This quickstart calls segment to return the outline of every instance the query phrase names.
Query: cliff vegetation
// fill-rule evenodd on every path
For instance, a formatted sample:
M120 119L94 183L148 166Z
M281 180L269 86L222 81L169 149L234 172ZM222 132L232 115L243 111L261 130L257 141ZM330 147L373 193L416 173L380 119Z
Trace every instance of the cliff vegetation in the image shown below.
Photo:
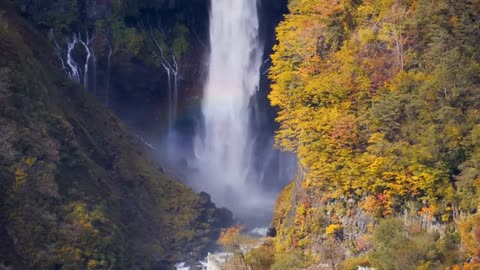
M333 269L355 269L359 266L370 266L376 269L477 269L480 265L479 233L480 141L480 34L480 1L372 0L339 0L333 1L289 0L289 13L277 28L277 39L270 76L274 83L270 95L271 104L279 108L276 141L278 148L297 153L302 170L295 181L285 189L278 200L274 223L279 233L271 245L279 260L286 256L296 260L300 256L307 265L321 265Z

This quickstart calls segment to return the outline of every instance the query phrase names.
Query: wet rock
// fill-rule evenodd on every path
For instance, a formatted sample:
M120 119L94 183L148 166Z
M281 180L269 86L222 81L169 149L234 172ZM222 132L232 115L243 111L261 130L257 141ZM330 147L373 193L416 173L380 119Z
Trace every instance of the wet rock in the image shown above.
M111 0L87 0L86 2L87 18L91 20L95 20L108 17L111 15Z
M277 233L276 228L274 227L269 227L267 230L266 236L269 237L276 237Z

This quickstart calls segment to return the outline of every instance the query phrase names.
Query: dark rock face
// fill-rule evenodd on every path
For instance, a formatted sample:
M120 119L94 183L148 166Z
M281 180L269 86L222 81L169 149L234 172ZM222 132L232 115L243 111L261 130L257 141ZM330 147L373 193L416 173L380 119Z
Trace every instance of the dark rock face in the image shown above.
M269 227L266 234L267 237L276 237L277 233L276 228L274 227Z
M277 116L277 108L271 107L268 95L270 92L270 81L268 77L268 71L271 65L269 57L273 52L273 48L276 42L275 33L275 29L278 24L288 12L287 4L289 0L261 0L259 4L260 30L260 34L264 47L264 63L261 68L261 76L260 87L252 100L252 107L251 116L252 130L256 131L254 144L256 151L254 164L257 166L263 164L260 170L264 172L264 179L260 179L268 191L275 190L280 192L281 188L293 179L296 170L294 154L286 153L274 150L273 141L274 134L278 124L274 121ZM268 156L271 159L265 164Z
M111 0L86 0L86 14L88 19L91 20L97 20L103 18L105 18L111 16L112 10Z

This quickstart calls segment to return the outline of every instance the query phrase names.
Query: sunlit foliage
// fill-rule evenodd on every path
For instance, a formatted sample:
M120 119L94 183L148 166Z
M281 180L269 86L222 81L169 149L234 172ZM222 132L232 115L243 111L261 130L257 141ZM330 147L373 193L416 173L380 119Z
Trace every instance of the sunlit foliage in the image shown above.
M279 42L272 57L274 65L269 75L275 81L270 97L272 104L280 108L278 120L282 126L277 134L277 145L283 149L296 151L303 166L307 171L307 186L314 186L324 190L340 189L343 195L359 198L370 195L379 202L388 201L383 213L388 215L406 200L414 199L426 203L454 203L454 178L470 182L479 178L473 166L477 142L479 119L478 112L480 101L480 67L476 50L477 38L472 34L478 27L479 12L472 3L438 1L434 4L424 1L339 1L335 4L318 1L291 1L290 8L292 12L277 29Z
M290 12L277 28L278 43L272 56L273 65L269 76L274 82L270 96L271 104L279 108L277 120L281 126L276 135L276 143L279 148L297 153L305 175L295 211L295 224L279 233L293 245L312 240L312 235L332 233L334 224L340 225L342 217L348 215L349 208L337 208L324 212L320 209L339 201L352 202L373 218L383 218L407 212L426 222L432 221L447 224L459 219L460 214L476 212L479 206L480 154L480 56L478 46L480 39L480 1L372 0L339 0L335 1L291 0L289 6ZM331 220L325 222L320 218L326 216Z

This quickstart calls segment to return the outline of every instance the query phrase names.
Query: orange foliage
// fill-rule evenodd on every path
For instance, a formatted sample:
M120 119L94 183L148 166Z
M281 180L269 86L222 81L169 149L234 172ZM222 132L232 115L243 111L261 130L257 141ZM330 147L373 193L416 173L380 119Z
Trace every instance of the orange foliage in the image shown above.
M241 246L242 240L241 231L243 230L243 226L232 226L232 227L225 229L222 230L219 238L217 242L225 248L231 250L235 250L240 249L240 244Z

